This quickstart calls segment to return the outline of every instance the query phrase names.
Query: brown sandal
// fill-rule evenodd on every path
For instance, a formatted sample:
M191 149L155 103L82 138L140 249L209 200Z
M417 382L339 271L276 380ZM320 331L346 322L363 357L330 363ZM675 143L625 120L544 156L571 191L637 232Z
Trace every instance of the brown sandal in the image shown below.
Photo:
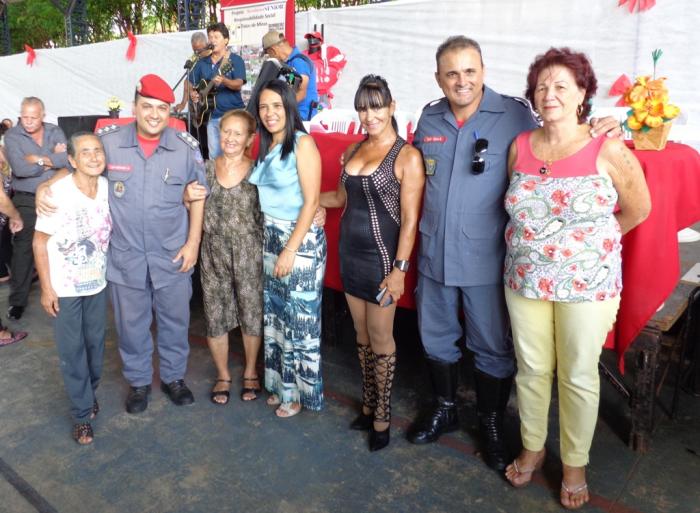
M261 389L259 377L250 378L242 377L243 384L240 395L240 399L245 402L255 400L257 399L257 394ZM246 386L246 383L254 383L258 386L252 387ZM253 394L253 396L249 398L243 397L247 394Z
M87 445L93 442L94 435L93 430L91 424L88 422L81 423L75 424L74 423L72 435L75 441L80 445ZM85 439L90 439L87 441L80 441Z

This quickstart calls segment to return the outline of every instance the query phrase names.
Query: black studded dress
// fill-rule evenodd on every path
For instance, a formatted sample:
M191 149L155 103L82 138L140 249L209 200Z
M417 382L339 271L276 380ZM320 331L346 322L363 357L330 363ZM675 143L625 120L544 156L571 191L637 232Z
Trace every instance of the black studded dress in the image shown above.
M341 179L347 193L347 200L340 224L340 239L339 243L340 271L345 292L351 295L370 302L377 303L378 286L391 271L397 250L400 227L400 184L396 178L394 171L395 162L400 150L407 142L398 136L396 141L375 171L368 175L356 176L349 175L343 168ZM346 161L349 161L362 143L360 143Z

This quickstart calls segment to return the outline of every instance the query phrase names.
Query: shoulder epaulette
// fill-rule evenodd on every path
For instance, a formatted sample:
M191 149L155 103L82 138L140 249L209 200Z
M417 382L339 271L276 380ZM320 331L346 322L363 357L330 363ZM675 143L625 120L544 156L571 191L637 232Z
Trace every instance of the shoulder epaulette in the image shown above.
M96 134L99 136L102 136L119 131L120 127L120 125L114 124L103 127L97 130Z
M198 149L199 143L189 132L185 131L177 132L177 136L193 149Z
M509 99L514 101L520 104L529 110L531 109L530 102L526 99L521 97L505 95L500 95L505 99Z
M427 108L432 107L438 104L443 99L441 98L433 100L425 105L424 106L422 110L426 110Z

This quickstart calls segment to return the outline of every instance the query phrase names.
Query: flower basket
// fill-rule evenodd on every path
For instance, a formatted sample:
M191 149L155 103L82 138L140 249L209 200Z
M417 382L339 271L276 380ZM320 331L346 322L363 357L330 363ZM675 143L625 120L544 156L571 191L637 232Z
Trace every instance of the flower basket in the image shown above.
M659 48L652 52L654 71L653 76L638 76L634 84L629 85L618 104L626 105L630 107L627 118L622 126L631 131L635 149L642 150L664 150L673 120L680 114L680 107L669 103L669 91L665 84L666 77L656 78L656 69L657 63L663 52Z
M118 109L113 109L108 111L109 113L109 118L119 118L120 116L120 110Z
M668 136L672 125L672 121L666 121L663 125L650 129L646 131L642 130L636 130L632 131L632 137L635 149L638 150L662 150L665 148Z

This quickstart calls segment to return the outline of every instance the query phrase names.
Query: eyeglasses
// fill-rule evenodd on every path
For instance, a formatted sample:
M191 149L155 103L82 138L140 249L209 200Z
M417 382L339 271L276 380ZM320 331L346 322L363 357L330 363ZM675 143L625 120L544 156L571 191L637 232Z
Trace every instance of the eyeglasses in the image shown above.
M475 142L474 149L474 153L472 161L472 174L480 174L484 172L486 163L482 155L487 151L488 147L488 140L483 138L478 138Z

